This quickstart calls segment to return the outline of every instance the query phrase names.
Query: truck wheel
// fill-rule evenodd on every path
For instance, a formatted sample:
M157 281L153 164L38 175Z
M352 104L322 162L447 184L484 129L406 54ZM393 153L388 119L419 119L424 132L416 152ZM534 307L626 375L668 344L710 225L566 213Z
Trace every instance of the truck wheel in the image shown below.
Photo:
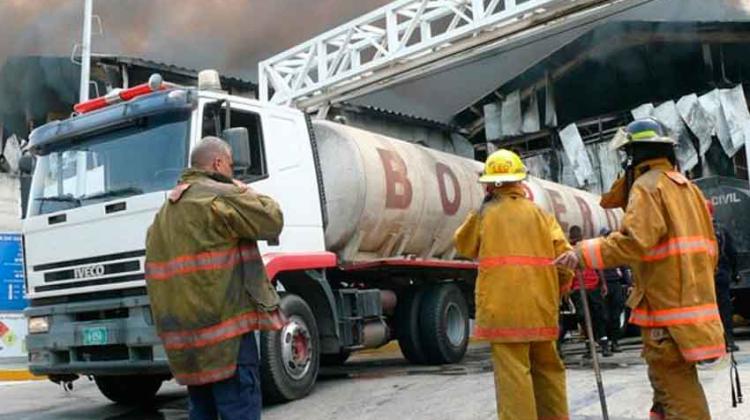
M321 354L321 365L326 366L341 366L347 361L351 354L351 351L347 349L340 349L339 353L329 354Z
M287 318L287 323L281 330L261 333L260 343L261 373L261 382L264 401L275 403L285 402L301 398L309 394L314 386L318 374L320 359L320 349L318 331L316 321L312 311L305 301L298 296L287 294L282 297L280 304L281 309Z
M403 297L399 297L395 317L398 343L404 357L409 361L416 364L425 364L427 361L422 345L420 334L420 326L419 322L420 306L424 294L424 290L413 288L415 289L407 291Z
M164 379L163 376L142 375L122 376L105 376L95 375L94 380L98 388L103 395L115 403L127 405L141 405L153 402L157 392L161 386Z
M455 363L461 360L466 352L469 336L469 324L468 307L465 297L459 288L453 284L441 284L426 291L420 310L422 347L424 348L428 363L435 364Z

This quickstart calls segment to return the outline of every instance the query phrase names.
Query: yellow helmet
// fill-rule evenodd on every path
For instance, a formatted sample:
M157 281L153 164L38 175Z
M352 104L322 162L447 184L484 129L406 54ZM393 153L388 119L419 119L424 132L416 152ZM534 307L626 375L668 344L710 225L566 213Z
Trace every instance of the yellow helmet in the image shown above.
M501 149L491 154L486 160L484 172L478 181L481 183L494 183L517 182L526 179L527 175L527 169L519 156L515 153L505 149Z

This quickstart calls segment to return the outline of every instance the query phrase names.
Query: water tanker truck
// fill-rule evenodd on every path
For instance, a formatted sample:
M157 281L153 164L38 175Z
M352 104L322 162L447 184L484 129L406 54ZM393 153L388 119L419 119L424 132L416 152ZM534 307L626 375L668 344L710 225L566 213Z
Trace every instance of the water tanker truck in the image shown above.
M285 401L303 397L312 390L321 364L343 363L351 353L397 340L405 357L414 363L441 364L457 362L464 356L470 334L469 320L473 313L474 262L458 259L451 243L453 233L471 209L478 209L485 194L476 180L483 164L345 125L310 118L299 110L226 94L202 77L197 88L168 85L155 76L150 82L77 105L74 117L40 126L30 135L29 149L36 158L27 215L23 223L29 308L25 311L30 329L27 341L30 371L58 382L69 382L81 376L92 376L104 396L121 403L138 403L151 399L170 374L165 354L155 331L144 280L145 232L187 163L190 150L206 135L222 136L233 147L236 177L278 200L284 213L285 227L279 239L259 244L266 270L282 296L281 307L290 320L281 331L259 334L264 395L267 401ZM526 183L528 196L555 215L565 229L574 224L582 227L586 236L594 236L601 227L617 228L618 214L602 210L595 195L531 177Z

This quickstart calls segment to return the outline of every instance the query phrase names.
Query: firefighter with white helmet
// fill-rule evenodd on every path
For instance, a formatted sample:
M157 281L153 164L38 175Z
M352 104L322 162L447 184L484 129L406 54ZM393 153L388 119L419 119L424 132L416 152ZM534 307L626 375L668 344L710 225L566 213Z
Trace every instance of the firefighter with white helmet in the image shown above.
M584 241L572 251L558 259L558 263L569 268L580 267L599 269L630 265L635 279L634 288L626 304L632 309L630 322L641 327L644 345L643 355L648 365L648 372L654 393L651 419L682 419L701 420L710 418L707 402L696 372L696 362L721 358L725 353L723 332L714 289L713 274L717 261L716 240L704 198L699 189L677 170L673 140L659 121L649 118L634 121L615 136L612 147L625 151L627 158L625 165L626 173L603 198L602 205L607 208L622 207L626 212L620 230L607 236Z
M479 211L471 213L456 233L454 239L459 254L479 261L479 271L475 289L476 317L475 336L490 342L495 373L498 418L503 420L544 418L567 419L568 415L564 366L556 350L556 340L558 336L558 311L561 294L569 290L573 273L566 269L558 270L554 265L555 258L571 249L562 230L553 216L542 210L527 197L522 181L527 178L527 170L519 156L509 150L499 150L489 156L479 181L487 186L487 196Z

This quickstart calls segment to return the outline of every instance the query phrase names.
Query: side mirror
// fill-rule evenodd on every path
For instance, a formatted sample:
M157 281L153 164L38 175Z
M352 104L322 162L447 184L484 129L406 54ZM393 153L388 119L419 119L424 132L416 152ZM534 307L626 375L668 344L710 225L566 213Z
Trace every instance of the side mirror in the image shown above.
M243 171L251 167L251 158L249 138L249 134L247 128L243 127L227 128L222 133L223 139L231 146L235 170L241 170Z
M18 165L20 172L25 175L29 175L33 172L35 164L35 158L29 154L25 154L19 158Z

